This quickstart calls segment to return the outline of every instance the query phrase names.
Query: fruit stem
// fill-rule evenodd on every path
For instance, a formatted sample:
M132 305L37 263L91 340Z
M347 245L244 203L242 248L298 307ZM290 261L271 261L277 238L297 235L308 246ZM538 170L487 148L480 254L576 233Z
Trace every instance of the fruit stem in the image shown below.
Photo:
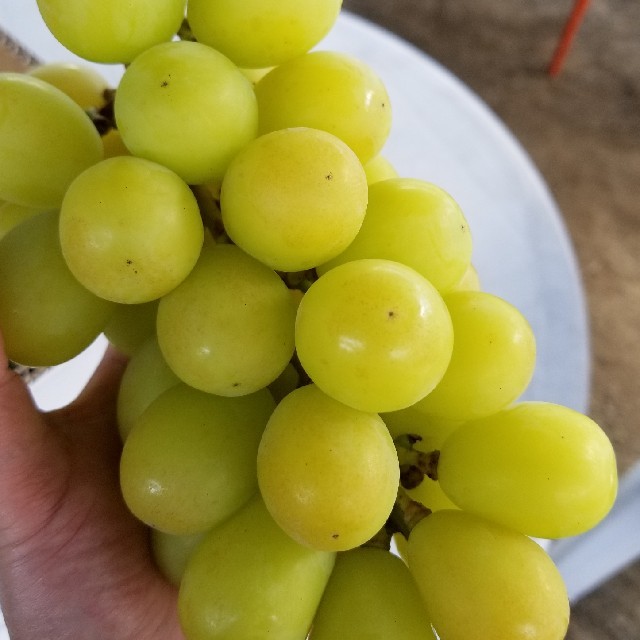
M408 539L411 530L423 519L433 512L421 503L413 499L409 496L404 488L399 487L396 500L386 526L387 532L391 535L396 532L401 533L404 537Z
M406 489L412 489L417 487L423 480L425 476L433 480L438 480L437 468L440 455L440 451L436 450L425 452L415 448L415 445L423 439L419 436L414 434L405 434L398 437L394 440L398 456L401 478L401 486Z

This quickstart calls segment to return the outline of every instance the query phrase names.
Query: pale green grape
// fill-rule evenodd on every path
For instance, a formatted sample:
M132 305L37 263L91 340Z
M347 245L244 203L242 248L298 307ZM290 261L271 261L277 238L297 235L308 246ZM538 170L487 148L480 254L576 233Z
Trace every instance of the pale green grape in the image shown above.
M116 304L112 315L104 330L105 335L111 344L123 353L130 356L134 354L141 345L149 338L155 335L155 330L158 300L140 304Z
M189 561L182 580L178 602L181 625L188 640L247 640L251 638L272 638L276 640L302 640L306 637L335 561L335 554L312 550L298 544L285 534L272 519L260 499L256 498L231 518L208 534Z
M105 91L109 88L107 81L97 70L92 67L71 62L55 62L42 64L30 70L29 74L46 82L57 88L67 95L84 110L103 107L106 103Z
M99 134L83 110L62 92L46 82L24 74L0 73L0 198L30 207L45 208L60 207L65 191L74 178L85 169L102 159L103 149Z
M366 163L364 166L368 184L372 184L384 180L398 177L398 173L390 161L382 155L378 154Z
M189 187L175 174L167 168L140 158L122 156L104 160L85 171L73 181L64 198L60 214L60 237L63 254L70 269L81 283L98 296L120 303L143 303L159 298L177 286L189 273L197 261L204 237L203 227L197 202Z
M443 510L428 516L418 523L409 535L408 564L424 600L431 621L441 640L469 640L473 638L490 640L563 640L569 622L569 604L562 578L551 560L537 543L524 535L464 512Z
M153 45L170 40L175 35L183 20L185 8L185 0L86 0L37 0L38 7L45 23L54 36L68 49L80 57L94 62L109 63L127 63Z
M335 136L320 130L299 127L272 132L256 139L237 155L231 163L223 180L221 194L221 212L226 231L233 241L248 253L274 269L285 271L301 271L315 266L342 252L356 236L364 218L367 204L367 186L365 173L358 159L348 146Z
M66 266L58 243L58 212L47 212L29 218L11 230L0 241L0 324L9 358L24 365L37 366L49 366L59 364L73 358L91 344L104 328L112 312L112 304L93 295L78 283Z
M134 352L127 365L121 380L117 400L117 417L120 434L124 442L137 419L151 403L166 390L177 385L181 381L166 364L154 335L149 338Z
M149 159L169 167L190 184L199 184L221 178L233 156L257 135L257 105L251 82L225 56L208 46L193 42L181 41L158 45L144 52L127 68L117 90L114 108L117 125L126 146L135 155Z
M343 264L329 271L312 284L300 303L296 323L296 347L300 361L312 380L327 394L348 405L364 411L385 412L401 409L415 403L431 391L441 379L448 365L453 347L453 334L450 317L442 299L434 287L422 276L407 266L387 260L364 259Z
M161 572L175 587L179 586L188 562L198 546L209 532L198 533L189 535L174 535L165 533L153 528L150 533L153 558Z
M44 211L37 208L29 207L9 202L0 202L0 240L5 235L13 228L25 220Z
M227 396L243 395L265 387L279 376L291 359L294 347L295 305L287 287L273 271L233 245L205 244L199 262L186 280L160 301L157 319L157 333L160 347L169 366L186 383L201 390Z
M314 385L307 385L292 392L281 401L269 420L260 444L257 464L259 486L266 505L274 519L295 540L312 548L329 551L341 551L359 546L376 534L388 518L396 498L399 479L398 461L393 442L383 422L378 415L355 410L327 396Z
M345 54L326 51L314 51L291 60L275 68L256 84L255 90L258 101L260 133L264 133L291 127L302 126L324 130L337 136L349 145L364 164L379 153L389 134L391 123L390 100L383 83L371 68L361 61Z
M310 640L338 640L342 639L357 640L435 640L425 608L415 583L407 567L401 559L385 550L374 548L360 548L338 554L335 565L314 620Z
M374 183L369 189L369 199L365 220L356 238L342 253L319 268L319 273L323 273L337 265L353 260L364 258L380 258L397 261L413 268L426 278L440 291L445 291L459 281L470 264L472 244L467 222L460 208L450 195L435 185L417 179L397 178Z
M454 339L453 353L449 367L437 387L419 403L419 411L455 420L467 420L495 413L518 398L528 385L535 367L536 346L534 334L527 320L513 305L494 295L479 291L456 291L443 296L453 321Z
M181 384L169 389L152 402L135 423L124 444L120 467L120 482L124 499L131 512L146 524L170 534L190 534L204 531L223 521L248 501L257 490L256 457L259 442L266 423L276 404L267 390L237 398L226 398L201 392Z
M555 538L580 534L596 525L612 507L617 492L617 476L615 456L611 443L600 427L588 417L571 409L550 403L524 402L483 419L466 423L454 432L442 445L438 469L440 483L447 495L461 508L486 517L529 535L544 538Z
M282 372L273 382L268 385L269 390L276 401L279 402L287 395L298 387L300 380L300 375L293 364L289 363Z
M329 31L337 19L342 4L342 0L258 0L246 0L240 3L235 0L189 0L187 18L197 40L220 51L242 67L257 68L274 66L305 53L318 43Z

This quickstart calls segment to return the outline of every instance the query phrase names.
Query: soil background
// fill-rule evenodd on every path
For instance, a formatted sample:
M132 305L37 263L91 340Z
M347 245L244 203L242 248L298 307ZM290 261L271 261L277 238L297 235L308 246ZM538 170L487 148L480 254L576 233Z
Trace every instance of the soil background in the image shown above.
M607 431L616 449L621 474L640 458L640 3L636 0L592 0L559 76L552 78L546 71L573 4L573 0L344 0L344 7L385 27L422 49L464 81L500 116L524 146L544 176L562 212L581 266L589 306L593 360L590 415ZM568 640L640 640L640 564L640 560L574 605Z

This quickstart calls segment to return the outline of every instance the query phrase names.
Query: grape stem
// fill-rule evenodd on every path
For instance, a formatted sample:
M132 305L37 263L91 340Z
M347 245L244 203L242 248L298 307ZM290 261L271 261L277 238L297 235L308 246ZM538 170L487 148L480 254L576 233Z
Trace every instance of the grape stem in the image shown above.
M413 499L409 496L404 488L399 487L397 497L393 508L385 528L392 534L399 531L407 540L411 531L420 521L432 513L432 511L421 503Z
M102 136L106 135L111 129L116 129L114 110L115 90L109 88L104 91L105 104L99 109L93 108L88 110L87 114L91 119L99 134Z
M405 434L394 439L400 466L401 482L401 486L406 489L412 489L417 487L423 480L425 476L433 480L438 480L437 469L440 451L436 450L425 452L415 448L415 445L423 439L419 436L414 434Z

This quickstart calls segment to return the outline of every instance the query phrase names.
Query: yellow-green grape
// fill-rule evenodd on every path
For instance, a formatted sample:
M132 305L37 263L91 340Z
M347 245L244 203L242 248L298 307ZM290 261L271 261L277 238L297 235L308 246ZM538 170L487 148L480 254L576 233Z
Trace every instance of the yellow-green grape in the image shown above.
M37 208L29 207L9 202L0 202L0 239L6 235L10 230L25 220L44 211Z
M367 181L369 185L384 180L398 177L398 173L390 161L385 157L379 154L364 164L365 173L367 177Z
M7 233L0 242L0 323L8 356L12 361L31 366L50 366L62 363L76 356L92 343L104 328L113 310L112 304L93 295L78 283L65 264L59 245L57 212L46 212L27 219Z
M169 40L176 34L183 20L185 9L185 0L110 0L106 2L99 0L37 0L38 7L45 23L57 40L73 53L87 60L103 63L128 63L151 46Z
M394 439L407 434L420 437L420 441L414 445L413 449L427 453L439 449L445 440L461 423L431 416L424 415L414 405L403 410L381 414L381 416ZM433 511L444 509L453 509L458 508L441 488L439 482L425 477L417 487L407 490L408 496ZM399 449L399 455L402 459L403 451Z
M221 210L226 232L235 243L248 253L272 268L283 271L300 271L311 268L339 254L352 242L362 225L367 205L367 183L362 165L348 146L337 137L320 130L298 127L273 132L257 138L238 154L231 163L223 180L221 194Z
M102 136L102 140L104 149L104 155L105 159L120 156L132 155L126 147L118 130L116 129L110 129L107 133Z
M397 494L399 478L398 460L392 439L379 415L355 410L322 393L315 385L307 385L292 392L281 401L269 420L259 447L257 463L260 490L269 511L278 524L296 541L312 548L328 551L342 551L361 545L375 535L385 523L392 509Z
M46 209L59 207L66 191L73 179L84 170L103 158L103 149L99 134L86 113L64 93L46 82L25 74L0 73L0 198L26 206Z
M303 126L324 130L337 136L349 145L364 164L379 153L387 138L391 127L391 112L389 96L381 80L369 66L357 59L342 53L325 51L314 51L291 60L275 68L256 84L255 90L258 101L259 117L259 131L263 133L291 127Z
M180 585L187 563L208 532L199 533L188 535L174 535L165 533L156 529L150 529L151 545L154 561L166 579L176 587Z
M587 416L563 406L540 402L523 402L487 418L465 423L443 442L438 468L438 475L442 489L462 509L481 515L529 535L544 538L554 538L577 535L593 527L607 514L614 502L617 490L617 476L615 455L609 439L599 426Z
M338 554L335 565L314 620L310 640L336 640L340 639L359 640L435 640L425 607L414 581L406 565L401 559L385 550L364 547Z
M299 305L296 323L296 349L302 365L311 378L325 393L350 406L364 411L387 412L402 409L415 403L431 391L444 375L453 350L453 331L448 311L436 289L417 272L402 264L386 260L365 259L346 263L329 271L312 284Z
M152 336L145 341L135 352L128 362L120 383L117 401L117 418L119 430L122 440L125 441L134 424L139 417L152 402L166 390L179 384L180 380L167 365L159 348L156 337Z
M117 125L125 145L134 155L152 160L170 168L190 184L200 184L221 178L233 156L257 135L257 104L251 83L233 63L216 50L196 42L179 41L154 46L135 59L124 73L117 90L114 107Z
M405 178L397 178L377 182L369 187L369 200L365 220L356 238L342 253L319 268L320 274L340 264L362 258L380 258L397 261L413 268L426 278L440 291L445 291L458 282L470 264L472 249L472 242L467 222L459 206L450 195L435 185L421 180Z
M200 544L187 566L181 584L178 603L181 625L188 640L246 640L250 638L271 638L279 640L302 640L306 637L334 564L336 554L312 550L298 544L285 534L273 520L260 499L256 498L227 521L210 532Z
M157 334L161 350L171 369L186 383L201 390L226 396L244 395L267 386L281 374L293 355L294 341L295 305L287 287L274 271L232 245L205 244L197 265L185 281L160 301L157 319Z
M296 0L246 0L240 4L234 0L189 0L187 15L191 29L197 40L220 51L240 66L254 68L274 66L305 53L313 47L328 33L338 17L343 0L307 0L303 2Z
M92 67L71 62L55 62L40 65L30 70L29 74L42 80L54 86L67 95L84 110L103 107L106 103L106 97L105 93L109 86L108 82L97 70Z
M421 412L459 421L469 420L495 413L518 398L528 385L535 367L536 348L535 337L527 320L513 305L494 295L479 291L456 291L443 296L453 321L454 339L453 353L449 367L437 387L417 405Z
M254 85L260 80L269 72L274 68L272 67L268 67L255 69L247 68L241 68L240 66L240 70L250 82Z
M124 354L132 356L147 339L155 335L155 330L158 299L147 303L137 304L116 304L112 315L104 330L105 335L111 344Z
M205 531L226 519L250 499L257 491L256 456L260 439L266 423L275 406L274 400L266 390L237 398L226 398L201 392L181 384L164 391L139 417L124 444L120 467L120 482L124 500L133 514L146 524L170 534L191 534Z
M444 640L468 640L472 638L503 640L562 640L566 634L569 618L569 604L565 587L557 568L538 544L522 534L464 512L443 510L428 516L419 522L410 533L408 548L408 566L417 583L436 633Z
M85 171L73 181L64 198L60 214L60 237L63 254L70 269L81 283L95 294L115 302L131 304L155 300L172 290L187 276L197 261L203 241L204 233L197 201L188 186L174 173L161 165L131 156L122 156L104 160Z
M473 264L469 264L467 269L459 281L455 285L451 287L449 291L478 291L482 290L479 274Z

